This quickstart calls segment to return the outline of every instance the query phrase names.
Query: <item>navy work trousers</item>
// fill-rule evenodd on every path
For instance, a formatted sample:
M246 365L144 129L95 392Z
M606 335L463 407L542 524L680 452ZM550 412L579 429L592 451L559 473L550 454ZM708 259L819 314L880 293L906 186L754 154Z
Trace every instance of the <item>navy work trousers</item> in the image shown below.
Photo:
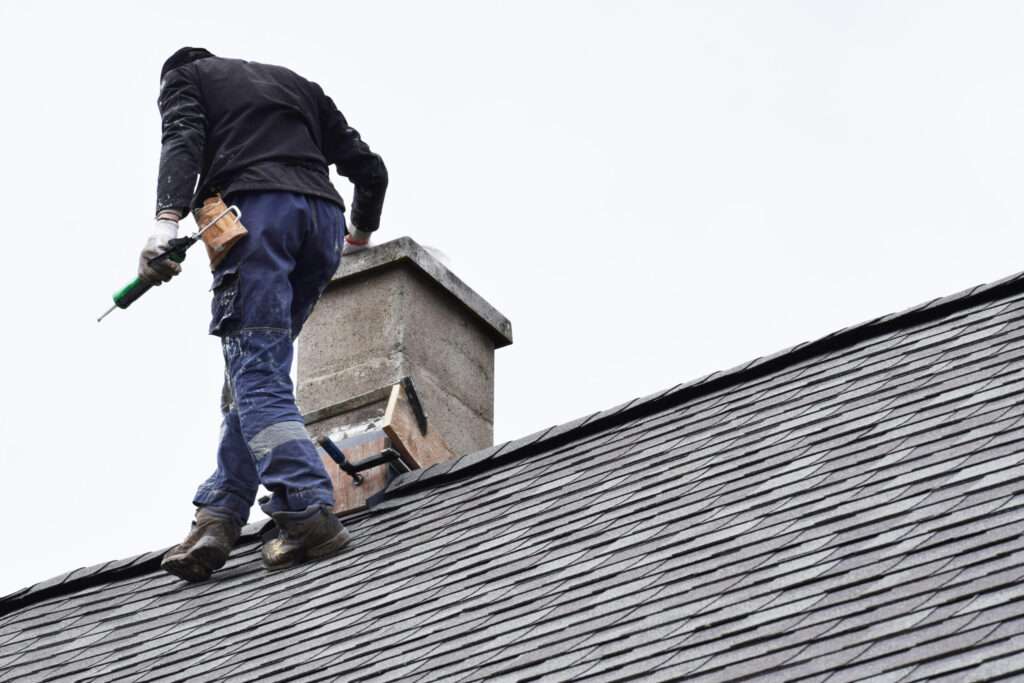
M225 366L225 387L222 399L223 418L216 470L198 489L193 504L227 508L245 523L261 482L273 495L266 511L302 511L313 505L333 506L333 487L296 407L290 372L293 356L293 343L339 264L345 222L342 208L330 201L303 194L261 191L232 194L228 199L242 210L242 222L250 233L237 243L214 271L211 334L221 337Z

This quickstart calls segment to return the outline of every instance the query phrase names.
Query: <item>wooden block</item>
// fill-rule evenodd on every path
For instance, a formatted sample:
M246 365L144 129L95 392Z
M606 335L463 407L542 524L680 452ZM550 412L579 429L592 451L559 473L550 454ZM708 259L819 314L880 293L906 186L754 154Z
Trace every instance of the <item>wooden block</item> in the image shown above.
M420 469L453 458L455 454L435 428L428 428L426 435L421 432L417 422L415 413L401 384L395 384L392 388L384 417L382 429L390 438L392 446L398 451L411 469Z

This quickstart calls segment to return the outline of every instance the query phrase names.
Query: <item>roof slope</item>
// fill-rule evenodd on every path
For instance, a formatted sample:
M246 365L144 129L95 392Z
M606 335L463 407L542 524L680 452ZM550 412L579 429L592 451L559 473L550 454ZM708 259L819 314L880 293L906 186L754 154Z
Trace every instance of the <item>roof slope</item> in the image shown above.
M356 543L339 557L271 575L259 569L255 528L211 582L192 586L156 571L157 553L71 573L0 600L0 680L374 680L657 680L735 681L758 676L802 681L903 681L1024 676L1024 426L1024 281L1019 277L862 325L785 353L396 480L376 508L347 521Z

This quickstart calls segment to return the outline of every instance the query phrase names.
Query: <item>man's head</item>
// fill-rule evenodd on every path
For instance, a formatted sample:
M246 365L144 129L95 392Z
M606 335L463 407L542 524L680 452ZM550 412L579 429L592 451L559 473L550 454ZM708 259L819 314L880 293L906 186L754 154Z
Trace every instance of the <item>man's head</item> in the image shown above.
M170 71L200 59L215 56L205 48L195 47L183 47L177 51L166 60L162 67L160 77L162 81L164 76Z

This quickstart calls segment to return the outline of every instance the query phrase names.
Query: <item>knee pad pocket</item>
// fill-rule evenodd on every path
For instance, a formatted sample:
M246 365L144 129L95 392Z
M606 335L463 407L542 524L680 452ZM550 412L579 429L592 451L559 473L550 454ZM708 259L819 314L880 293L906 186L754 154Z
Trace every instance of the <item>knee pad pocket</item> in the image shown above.
M211 307L211 320L209 331L210 335L221 336L237 332L240 326L239 279L238 272L232 270L220 272L215 274L213 285L213 297Z

